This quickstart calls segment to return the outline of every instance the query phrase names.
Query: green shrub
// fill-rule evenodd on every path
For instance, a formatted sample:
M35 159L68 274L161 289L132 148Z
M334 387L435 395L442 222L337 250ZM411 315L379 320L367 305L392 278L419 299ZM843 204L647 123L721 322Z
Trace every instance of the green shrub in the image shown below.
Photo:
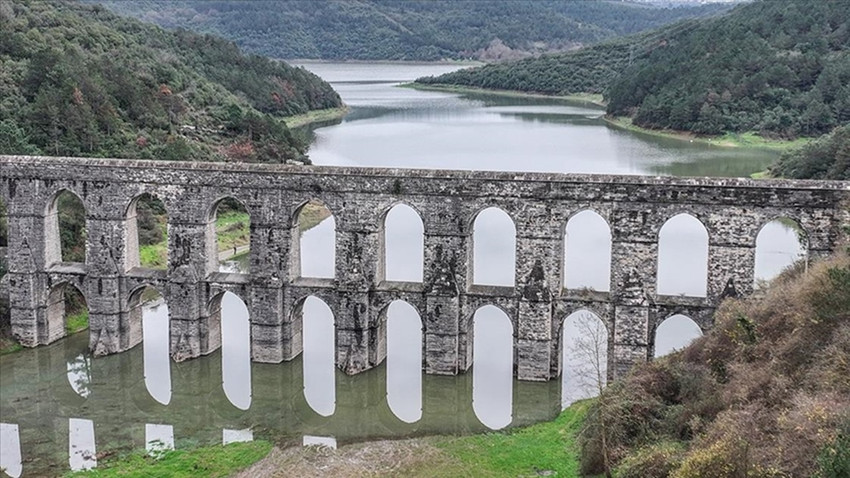
M850 478L850 419L845 420L836 437L833 441L825 446L819 453L818 460L819 469L815 476L818 478Z

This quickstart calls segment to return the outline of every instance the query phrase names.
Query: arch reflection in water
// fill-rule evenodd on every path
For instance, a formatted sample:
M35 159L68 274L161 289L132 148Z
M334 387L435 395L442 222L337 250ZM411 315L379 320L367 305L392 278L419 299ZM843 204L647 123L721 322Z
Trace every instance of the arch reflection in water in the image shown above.
M508 214L498 208L490 207L482 211L475 217L473 225L473 283L485 285L514 286L515 280L516 229L513 221Z
M307 402L314 411L323 416L331 416L335 410L335 326L333 313L324 301L313 296L308 296L301 305L303 329L303 371L304 393Z
M807 243L804 230L794 220L787 218L779 218L769 222L762 227L756 238L755 265L754 277L756 287L776 277L786 268L806 257Z
M253 433L251 429L242 429L238 430L226 429L222 429L222 444L225 445L232 443L245 442L249 442L253 441Z
M149 287L138 292L138 298L130 302L138 301L137 307L141 307L142 315L142 326L144 361L144 377L146 387L152 398L165 406L170 403L172 392L171 382L170 337L170 325L167 305L155 289Z
M74 360L67 362L67 379L74 391L80 396L87 399L91 393L91 358L88 354L84 353L77 356Z
M410 207L404 204L397 204L387 213L384 224L385 230L384 244L385 252L385 279L391 281L423 282L424 226L418 213Z
M221 337L222 383L225 394L231 403L239 409L246 410L250 407L252 394L251 375L250 334L250 323L248 309L242 300L233 293L227 292L215 300L221 300Z
M72 471L86 470L96 467L97 463L94 424L92 420L72 418L69 418L69 464Z
M145 434L146 452L150 455L156 456L170 450L174 450L174 434L172 425L156 424L145 424Z
M387 309L387 402L392 412L401 420L408 423L417 422L422 416L422 326L421 319L415 308L406 302L397 300L391 303Z
M473 319L473 409L477 418L487 427L496 430L511 424L512 419L513 353L513 329L510 319L502 310L489 304L476 310Z
M708 249L708 233L704 225L696 218L688 214L679 214L667 220L659 231L658 248L657 294L665 295L683 295L697 297L705 297L707 293Z
M0 423L0 470L3 470L9 476L13 478L17 478L21 476L23 469L19 428L17 424Z
M576 401L586 398L597 396L606 383L607 377L607 363L608 333L604 323L596 314L586 310L579 310L568 316L564 322L561 336L562 356L561 404L563 409Z
M666 319L657 327L655 335L655 348L654 357L658 358L683 348L690 344L694 340L702 336L702 332L699 326L691 319L685 315L677 314L671 316Z
M600 215L593 211L585 210L576 214L568 221L565 229L564 274L564 288L571 289L588 288L598 291L606 292L610 290L611 249L612 239L609 225Z

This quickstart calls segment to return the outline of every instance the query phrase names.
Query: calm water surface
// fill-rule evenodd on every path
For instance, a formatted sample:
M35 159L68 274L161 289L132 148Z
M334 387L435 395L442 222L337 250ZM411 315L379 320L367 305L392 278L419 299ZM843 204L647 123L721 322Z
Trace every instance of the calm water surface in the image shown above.
M564 380L547 383L518 382L512 378L512 325L500 308L484 307L474 315L474 364L471 372L453 378L421 374L421 319L411 305L395 301L388 310L386 363L352 378L333 367L333 313L321 300L310 297L304 305L304 354L289 363L252 365L249 352L250 320L241 299L229 293L222 300L222 348L209 356L183 363L171 363L168 354L168 307L163 301L152 302L143 315L143 344L124 354L94 359L86 352L85 332L51 345L0 357L0 465L9 476L54 474L96 466L99 453L144 448L151 453L201 443L225 443L261 438L290 443L342 443L364 439L442 433L468 433L531 423L553 417L563 405L595 393L594 369L604 367L607 336L595 315L581 310L565 319ZM719 148L656 138L611 128L601 119L602 111L591 105L553 100L423 92L395 86L418 77L457 69L449 65L336 64L312 63L304 65L332 83L352 110L342 121L305 132L314 138L309 155L318 164L418 168L440 168L634 174L741 176L764 169L775 158L771 152ZM660 234L659 289L671 294L705 295L706 237L704 229L688 215L671 218ZM564 257L566 287L609 290L611 236L605 220L591 211L579 213L567 224ZM514 227L510 216L496 208L481 212L475 224L475 283L514 285ZM386 216L387 280L422 281L422 221L412 209L400 204ZM757 276L768 279L801 254L794 229L778 222L767 225L758 239ZM301 252L303 277L333 277L335 226L331 217L303 234ZM681 348L701 332L687 317L674 316L659 326L656 356ZM602 352L588 358L588 343L595 343ZM239 271L240 263L224 262L223 270Z

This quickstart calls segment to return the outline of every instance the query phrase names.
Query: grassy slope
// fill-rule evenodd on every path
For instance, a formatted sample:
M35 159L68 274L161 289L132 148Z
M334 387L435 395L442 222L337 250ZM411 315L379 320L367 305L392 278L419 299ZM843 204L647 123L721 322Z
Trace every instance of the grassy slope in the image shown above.
M98 468L89 471L66 474L70 477L153 477L186 478L202 476L207 477L224 477L247 467L268 454L272 447L270 443L265 441L254 441L245 443L235 443L224 446L215 446L201 447L191 450L178 450L166 452L160 459L153 458L142 452L137 452L111 460L106 460L98 464Z
M629 376L608 388L601 400L608 405L608 444L621 477L673 476L760 477L797 476L850 476L850 256L842 250L826 261L787 271L773 282L763 296L725 301L716 313L714 329L679 353L636 367ZM590 419L581 443L585 471L601 472L600 426ZM820 474L827 465L843 469L843 474Z

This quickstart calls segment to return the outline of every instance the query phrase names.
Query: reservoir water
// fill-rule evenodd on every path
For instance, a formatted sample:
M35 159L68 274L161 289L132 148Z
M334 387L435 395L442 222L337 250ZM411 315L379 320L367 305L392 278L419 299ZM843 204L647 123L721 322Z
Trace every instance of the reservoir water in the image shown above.
M410 305L396 301L389 308L387 359L381 366L350 378L333 367L333 314L321 300L313 298L304 303L304 354L283 364L252 364L249 360L250 317L243 303L230 293L222 299L222 349L208 356L177 364L168 359L168 303L152 302L143 314L144 343L123 354L92 359L86 350L88 338L84 332L45 347L21 351L0 358L0 466L11 476L59 475L69 469L97 466L98 457L132 449L157 450L261 438L288 444L323 442L341 444L358 440L443 433L472 433L548 420L570 401L595 394L596 384L584 380L604 355L590 358L574 350L576 340L607 340L603 329L591 312L579 311L565 318L564 380L545 383L520 382L511 378L512 330L510 320L496 307L483 307L474 314L474 364L470 372L454 377L421 374L421 319ZM418 168L465 169L698 176L745 176L763 169L776 158L774 152L732 149L632 133L609 126L595 105L550 99L418 91L396 86L418 77L457 69L457 65L352 64L308 63L303 65L332 83L351 110L343 120L303 131L313 139L309 155L315 164ZM703 226L688 215L672 217L659 234L659 289L671 294L704 295L708 240ZM565 285L608 290L611 234L604 219L590 210L575 215L566 226ZM497 208L482 211L475 223L475 283L513 285L514 235L512 218ZM413 210L400 204L387 216L387 279L422 281L422 220ZM770 278L801 255L797 232L784 220L767 224L758 239L757 277ZM303 233L301 250L302 276L333 277L334 220L332 216ZM680 348L701 333L687 317L673 316L658 328L656 355ZM222 266L237 271L240 264L224 262Z

